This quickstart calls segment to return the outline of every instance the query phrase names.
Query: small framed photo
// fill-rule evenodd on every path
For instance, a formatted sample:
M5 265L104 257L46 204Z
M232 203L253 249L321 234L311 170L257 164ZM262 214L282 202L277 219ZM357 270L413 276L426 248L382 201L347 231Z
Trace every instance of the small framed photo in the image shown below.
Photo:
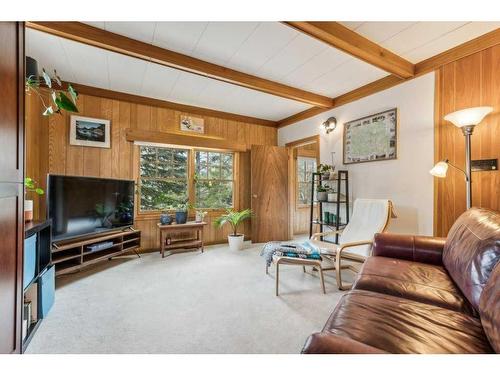
M180 119L180 127L181 131L198 133L203 134L204 132L204 119L190 116L187 116L183 115Z
M92 118L79 116L71 116L70 125L70 144L73 145L106 148L110 148L110 120Z

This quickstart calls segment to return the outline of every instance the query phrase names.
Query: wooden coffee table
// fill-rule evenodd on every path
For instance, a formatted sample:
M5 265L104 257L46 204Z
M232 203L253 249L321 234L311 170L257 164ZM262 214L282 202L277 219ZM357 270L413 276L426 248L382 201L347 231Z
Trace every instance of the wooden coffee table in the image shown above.
M203 237L204 227L208 224L205 222L199 222L191 221L184 224L177 224L163 225L159 222L157 225L160 231L160 252L163 259L165 256L165 251L167 251L167 256L177 252L182 252L188 249L199 249L202 253L204 250ZM166 244L167 235L179 234L196 231L196 239L173 239L170 245Z

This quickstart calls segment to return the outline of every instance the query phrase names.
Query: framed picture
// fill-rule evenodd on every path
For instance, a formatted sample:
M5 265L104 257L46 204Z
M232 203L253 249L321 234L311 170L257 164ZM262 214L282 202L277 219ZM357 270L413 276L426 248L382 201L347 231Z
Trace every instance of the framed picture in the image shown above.
M343 143L343 164L350 164L375 161L397 159L397 137L398 117L397 108L396 108L348 122L344 124Z
M70 129L70 144L74 145L105 148L110 148L110 121L108 120L77 116L71 116Z
M180 127L181 131L189 132L193 132L203 134L204 132L204 119L190 116L181 116L180 123Z

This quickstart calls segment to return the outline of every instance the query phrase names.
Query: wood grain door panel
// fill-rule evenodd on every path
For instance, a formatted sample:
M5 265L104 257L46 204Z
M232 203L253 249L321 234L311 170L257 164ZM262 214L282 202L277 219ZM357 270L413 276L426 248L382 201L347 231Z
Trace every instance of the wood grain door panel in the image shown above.
M23 184L24 172L24 24L17 22L0 22L0 96L2 100L2 107L0 111L0 262L0 353L21 353L22 271L22 263L24 231L23 203L24 188Z
M252 145L251 150L251 205L254 216L252 220L252 242L257 243L270 241L289 240L289 214L288 191L288 150L284 147L256 145Z

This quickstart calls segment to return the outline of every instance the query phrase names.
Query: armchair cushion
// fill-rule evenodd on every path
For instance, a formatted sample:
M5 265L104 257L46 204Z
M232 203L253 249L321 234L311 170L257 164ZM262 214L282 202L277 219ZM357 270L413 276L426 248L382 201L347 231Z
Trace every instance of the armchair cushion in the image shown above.
M392 233L377 233L374 238L373 249L373 255L394 258L423 263L438 265L442 265L442 255L446 239L444 238L396 234Z
M365 262L353 285L353 289L369 290L434 305L474 316L474 311L463 295L453 282L444 268L440 266L397 259L377 256L368 258Z
M366 354L388 354L384 351L370 346L343 336L332 335L327 333L316 333L308 337L301 354L307 354L311 353L318 354L357 354L361 353Z

